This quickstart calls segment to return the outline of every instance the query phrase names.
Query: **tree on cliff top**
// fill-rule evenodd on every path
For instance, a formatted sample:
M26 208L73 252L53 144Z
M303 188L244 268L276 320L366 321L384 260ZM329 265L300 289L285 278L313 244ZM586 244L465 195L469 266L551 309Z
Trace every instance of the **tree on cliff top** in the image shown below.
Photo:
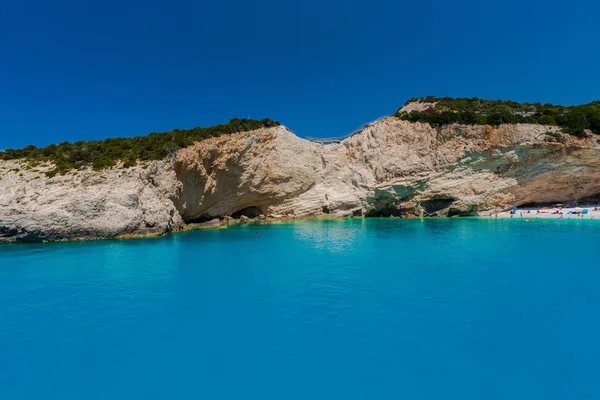
M160 160L177 150L191 145L195 142L225 134L232 134L267 127L277 126L281 123L269 119L257 120L233 118L229 123L205 128L198 127L187 130L176 129L171 132L159 133L151 133L146 136L139 136L128 138L110 138L103 141L79 141L74 143L64 142L57 145L53 144L41 149L31 145L19 150L8 149L0 154L0 160L26 159L31 162L39 162L50 161L55 165L55 169L47 173L50 176L89 166L96 170L111 168L120 160L127 167L134 166L139 161Z
M423 112L417 111L395 113L398 117L413 122L426 122L433 126L441 126L454 123L466 125L486 124L491 125L526 123L560 126L564 132L580 137L586 137L586 129L600 135L600 101L596 100L588 104L577 106L566 106L536 103L519 103L508 100L485 100L477 98L459 98L455 99L450 97L438 98L434 96L430 96L423 98L413 98L405 103L420 102L435 103L435 112Z

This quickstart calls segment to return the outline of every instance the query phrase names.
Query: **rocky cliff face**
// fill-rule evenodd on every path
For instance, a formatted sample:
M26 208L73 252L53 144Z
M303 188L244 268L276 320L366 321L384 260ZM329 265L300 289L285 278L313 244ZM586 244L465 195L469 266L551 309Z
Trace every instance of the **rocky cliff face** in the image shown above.
M24 162L1 162L0 167L0 240L29 240L92 237L111 237L127 234L167 233L182 228L186 223L218 216L264 214L292 217L331 215L384 215L408 213L418 215L472 215L488 210L535 202L570 201L600 195L600 145L595 135L585 139L566 138L565 143L554 143L546 132L557 132L555 128L537 125L459 126L432 128L427 124L411 123L391 117L376 122L340 143L324 145L301 139L283 126L205 140L178 152L175 158L127 169L115 169L99 172L81 171L49 179L43 173L46 166L29 169Z
M164 161L129 169L116 169L98 172L90 171L79 171L49 179L43 173L49 166L31 168L24 162L0 162L0 241L22 240L27 241L106 237L133 234L165 233L182 228L184 224L173 203L177 178L169 162Z

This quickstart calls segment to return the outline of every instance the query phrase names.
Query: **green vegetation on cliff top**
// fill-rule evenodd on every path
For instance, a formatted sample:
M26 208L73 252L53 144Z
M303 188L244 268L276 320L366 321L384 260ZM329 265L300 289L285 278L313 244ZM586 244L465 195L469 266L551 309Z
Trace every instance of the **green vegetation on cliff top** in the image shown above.
M95 170L111 168L120 160L124 167L134 166L140 161L160 160L180 149L191 145L195 142L225 134L235 133L280 125L278 121L268 119L256 120L235 118L228 123L205 128L199 127L186 130L175 129L171 132L157 133L129 138L118 138L95 141L66 142L41 148L31 145L19 150L9 149L0 152L0 160L24 159L33 164L50 161L56 166L46 174L52 176L91 166ZM588 104L576 106L569 106L535 103L518 103L513 101L487 100L476 98L458 98L430 96L410 99L405 103L436 103L423 111L402 112L399 110L395 115L402 119L413 122L426 122L435 127L456 123L466 125L493 125L525 123L560 126L563 132L580 137L586 137L586 130L600 135L600 101L594 101Z
M476 98L458 98L429 96L422 98L411 98L405 104L420 102L425 103L435 103L435 106L422 111L403 112L397 111L396 116L412 122L427 122L433 127L441 126L455 123L469 125L493 125L525 123L560 126L563 132L580 137L587 137L586 130L600 135L600 101L596 100L588 104L576 106L569 106L535 103L518 103L513 101L487 100Z
M228 123L205 128L198 127L187 130L176 129L171 132L159 133L152 133L148 135L128 138L115 138L97 141L81 141L73 143L64 142L57 145L53 144L42 149L31 145L19 150L10 149L0 152L0 159L4 160L25 159L31 163L51 161L56 167L47 173L48 177L65 173L74 169L79 169L90 166L95 170L100 170L114 167L119 159L125 167L135 166L138 161L160 160L180 149L191 145L195 142L225 134L244 132L266 127L279 126L280 122L267 119L260 120L242 119L235 118Z

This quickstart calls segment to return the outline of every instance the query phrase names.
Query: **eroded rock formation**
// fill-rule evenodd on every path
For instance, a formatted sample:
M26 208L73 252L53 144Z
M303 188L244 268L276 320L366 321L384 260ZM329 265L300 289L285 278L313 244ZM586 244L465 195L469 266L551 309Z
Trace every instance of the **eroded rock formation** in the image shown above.
M29 240L116 236L130 234L166 233L180 229L188 222L208 220L223 216L254 216L263 215L298 217L329 215L472 215L489 210L536 202L571 201L598 195L600 191L600 145L595 134L583 140L568 136L565 143L554 143L549 133L558 129L539 125L465 126L455 125L432 129L428 124L411 123L390 117L374 123L340 143L330 144L314 143L300 138L283 126L209 139L182 150L170 159L149 163L132 168L103 171L79 171L49 179L43 173L49 166L28 169L26 162L0 162L0 240Z

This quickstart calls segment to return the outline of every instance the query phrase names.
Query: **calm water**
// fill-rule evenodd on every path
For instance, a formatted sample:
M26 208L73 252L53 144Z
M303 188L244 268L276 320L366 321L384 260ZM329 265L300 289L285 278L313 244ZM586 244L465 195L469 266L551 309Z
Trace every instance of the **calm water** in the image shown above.
M0 246L0 399L461 399L600 399L600 221L553 221L526 223L516 220L438 219L422 220L376 220L312 221L278 225L236 227L228 230L191 232L160 239Z

